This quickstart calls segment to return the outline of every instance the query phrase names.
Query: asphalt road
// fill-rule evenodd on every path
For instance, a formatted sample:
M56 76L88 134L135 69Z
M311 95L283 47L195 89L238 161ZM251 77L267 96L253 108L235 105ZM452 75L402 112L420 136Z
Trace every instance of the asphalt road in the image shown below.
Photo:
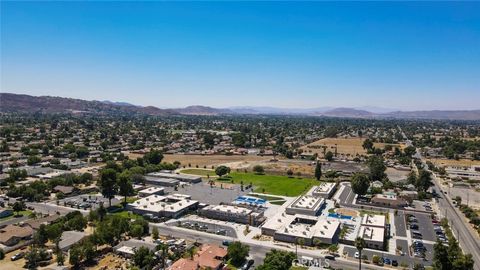
M364 254L368 256L368 260L372 260L373 255L378 255L376 256L388 258L392 260L397 260L399 265L403 263L412 267L413 267L414 263L418 263L422 264L426 266L431 264L431 262L422 260L423 259L409 257L408 255L403 256L399 255L395 255L387 254L383 252L379 251L367 250L363 250L362 253L362 257ZM349 256L353 258L355 253L357 252L357 248L349 246L345 246L344 251L346 251L348 255Z
M160 234L173 236L177 238L181 238L202 243L211 243L221 245L223 240L234 241L237 239L229 237L203 233L200 233L196 231L183 229L172 226L172 227L162 224L150 223L150 226L158 227ZM245 243L250 246L250 255L254 260L256 265L262 264L266 254L268 252L273 248L255 243ZM358 269L358 262L354 260L337 259L336 261L331 261L330 263L331 267L354 270ZM364 269L376 269L380 270L385 268L373 265L366 265L361 267ZM299 259L302 256L312 257L312 255L299 249L298 254ZM275 249L292 251L291 249L281 246L279 246ZM319 255L319 259L324 256Z
M435 174L432 173L433 181L434 185L437 190L441 195L438 201L439 207L442 211L444 215L449 221L453 232L456 236L459 242L461 247L465 253L470 253L475 261L474 270L480 270L480 241L479 236L468 227L469 225L465 223L463 215L454 207L450 200L445 196L437 178ZM417 152L415 156L421 159L425 169L428 170L428 167L425 160L422 156L419 149L417 147ZM407 140L407 145L412 145L411 141ZM406 138L405 134L403 138Z

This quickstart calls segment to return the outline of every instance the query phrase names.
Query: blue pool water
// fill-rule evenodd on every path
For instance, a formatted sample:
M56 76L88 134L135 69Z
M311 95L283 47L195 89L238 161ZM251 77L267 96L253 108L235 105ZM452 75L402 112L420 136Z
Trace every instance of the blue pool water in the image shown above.
M244 196L240 196L234 201L237 203L242 203L258 205L264 205L266 202L266 200L264 199L252 197Z
M352 216L342 215L341 215L337 213L329 213L328 216L329 217L337 218L342 219L350 219L348 220L352 219Z

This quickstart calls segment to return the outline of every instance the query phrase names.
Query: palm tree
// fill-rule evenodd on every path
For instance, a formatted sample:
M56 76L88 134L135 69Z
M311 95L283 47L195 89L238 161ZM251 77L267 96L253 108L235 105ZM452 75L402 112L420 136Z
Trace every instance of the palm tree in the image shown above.
M354 244L357 249L359 252L359 270L361 270L361 266L362 252L363 248L367 245L366 244L365 240L361 237L357 237Z

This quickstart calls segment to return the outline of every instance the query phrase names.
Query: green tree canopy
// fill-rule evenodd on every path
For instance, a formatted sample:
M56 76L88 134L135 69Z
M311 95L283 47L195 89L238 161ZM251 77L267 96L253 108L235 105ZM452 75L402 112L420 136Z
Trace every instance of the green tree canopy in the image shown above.
M357 173L353 175L351 183L352 190L357 194L362 196L366 194L370 185L370 181L368 177L365 174L361 173Z
M223 166L219 166L215 169L215 173L220 177L222 177L222 176L227 174L229 172L229 168L226 166L225 166L221 165Z
M248 257L249 253L249 246L245 245L238 241L235 241L228 246L227 253L228 257L230 258L232 263L237 266L244 262L247 257Z

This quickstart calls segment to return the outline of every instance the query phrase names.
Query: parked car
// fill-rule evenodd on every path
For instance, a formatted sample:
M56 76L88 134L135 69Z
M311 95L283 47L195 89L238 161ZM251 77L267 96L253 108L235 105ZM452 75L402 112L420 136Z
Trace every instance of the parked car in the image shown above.
M359 257L359 252L357 251L356 253L355 251L354 258L358 259Z
M227 246L228 246L232 243L231 242L227 240L223 240L222 243L222 245Z
M398 261L396 260L392 260L392 261L391 265L396 267L397 265L398 267Z
M15 261L24 257L25 253L26 252L21 252L14 254L11 258L12 261Z
M325 259L331 260L335 260L335 256L331 255L327 255L326 254Z
M410 229L414 230L418 230L419 228L420 227L416 224L411 224L410 227Z
M251 259L246 262L244 264L240 269L242 270L246 270L250 269L250 267L254 264L254 260Z
M389 265L392 263L390 259L388 258L383 258L383 263Z
M423 238L421 234L414 234L413 233L412 238L417 239L422 239Z

